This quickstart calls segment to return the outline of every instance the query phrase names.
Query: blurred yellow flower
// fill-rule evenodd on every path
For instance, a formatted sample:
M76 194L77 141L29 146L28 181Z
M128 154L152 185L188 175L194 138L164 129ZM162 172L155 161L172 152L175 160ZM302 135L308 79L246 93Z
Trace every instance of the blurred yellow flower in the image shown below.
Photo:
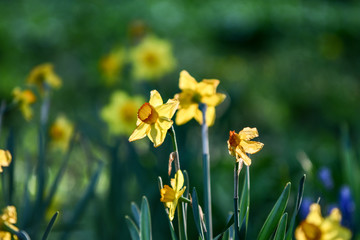
M122 70L126 59L126 55L124 49L120 48L115 48L117 49L112 50L109 54L103 57L100 61L100 68L103 76L105 80L107 85L112 85L115 83L119 76L120 71Z
M137 118L137 127L129 138L129 142L144 138L146 135L154 143L154 147L160 146L163 142L166 136L168 129L173 125L173 121L171 119L175 113L177 109L179 104L178 100L173 99L169 99L166 104L163 104L163 101L159 93L155 90L152 90L149 102L142 105L138 111Z
M183 187L184 183L184 178L182 173L179 169L175 175L175 178L172 178L170 184L171 182L171 187L167 185L164 186L160 191L161 197L160 201L165 203L165 205L169 210L169 218L171 222L173 220L177 204L179 199L183 194L186 188L186 186Z
M53 65L49 63L46 63L39 65L32 69L27 79L28 84L32 84L36 85L42 92L44 89L44 84L46 84L50 87L54 88L58 88L61 87L62 82L59 76L55 73L53 69Z
M137 120L137 112L140 107L144 101L143 97L139 96L130 97L126 92L121 91L117 91L112 94L109 104L104 107L101 111L101 117L108 125L110 133L115 135L119 135L123 134L130 135L132 132L134 127Z
M3 171L2 167L6 167L9 166L12 160L12 156L10 152L8 150L4 150L0 149L0 172L4 172Z
M30 105L34 103L36 101L36 97L32 91L28 89L26 90L22 90L18 87L16 87L13 91L14 102L19 105L21 111L25 119L28 121L32 118L33 114L33 112Z
M201 125L203 121L202 113L199 108L199 104L202 103L207 105L206 118L206 123L209 127L213 125L215 120L215 106L216 106L223 102L226 96L220 93L216 93L216 89L220 81L215 79L205 79L198 83L187 71L183 70L180 74L179 87L182 91L181 93L175 95L175 99L179 99L180 103L179 111L176 116L176 124L180 125L184 124L193 118L195 118Z
M241 160L244 161L245 165L250 166L251 164L251 159L247 156L247 152L248 154L252 154L256 153L261 150L264 144L260 142L253 141L249 141L252 139L259 136L258 132L256 128L252 128L246 127L237 134L235 131L230 131L229 136L229 140L227 141L229 154L236 157L237 162Z
M0 239L3 240L11 240L13 236L14 239L18 239L17 236L13 235L9 232L8 232L4 229L10 228L16 231L19 231L19 229L15 226L12 224L16 224L17 220L17 215L16 208L13 206L6 206L2 211L2 213L0 217Z
M341 217L341 213L338 208L333 209L328 217L324 218L322 217L320 205L315 203L310 206L310 211L306 219L296 228L295 233L295 239L298 240L350 240L352 235L350 230L340 225Z
M74 128L73 123L68 120L65 116L61 115L56 118L56 119L50 128L49 133L51 140L51 147L55 149L59 149L60 150L65 151L68 149L69 143L73 134Z
M130 59L133 65L133 75L135 79L155 80L172 71L175 67L176 61L172 53L172 48L170 42L163 40L157 38L153 36L147 36L141 41L139 45L133 48L130 53Z

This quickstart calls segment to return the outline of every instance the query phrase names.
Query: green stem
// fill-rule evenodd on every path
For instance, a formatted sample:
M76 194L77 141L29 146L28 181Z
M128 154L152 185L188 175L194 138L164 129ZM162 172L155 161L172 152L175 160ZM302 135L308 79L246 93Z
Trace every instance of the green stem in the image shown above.
M239 240L240 239L239 232L239 215L238 211L239 209L238 202L239 196L238 192L239 192L238 186L239 180L239 175L241 168L242 163L241 162L241 166L239 162L235 162L234 169L234 220L235 240Z
M182 196L178 199L182 202L186 202L184 203L192 204L191 200L185 197Z
M2 123L3 115L5 111L6 107L6 103L5 100L2 100L0 107L0 135L1 137Z
M206 114L207 106L204 104L200 104L199 107L202 112L203 121L202 124L202 138L203 160L203 177L205 192L204 190L205 210L205 219L207 231L206 233L207 239L212 239L213 237L212 226L212 221L211 198L211 193L210 170L210 163L209 146L208 131L208 127L206 123Z

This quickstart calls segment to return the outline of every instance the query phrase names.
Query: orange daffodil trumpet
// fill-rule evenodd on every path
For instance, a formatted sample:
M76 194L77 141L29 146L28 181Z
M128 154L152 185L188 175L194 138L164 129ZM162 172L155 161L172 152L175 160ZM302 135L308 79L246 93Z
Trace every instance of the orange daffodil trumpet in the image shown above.
M350 240L352 235L349 229L345 228L340 225L341 219L341 213L339 209L335 208L333 209L328 217L323 218L321 214L321 208L319 204L314 203L310 207L310 211L308 215L304 221L296 228L295 233L295 240L313 240L317 239L322 240Z
M172 118L179 105L179 101L175 99L170 99L164 104L160 94L154 89L151 93L149 102L143 104L138 111L137 126L136 128L129 138L130 142L144 138L146 135L154 143L154 147L158 147L163 143L167 133L168 129L170 129L173 124Z
M180 103L179 111L176 116L176 124L180 125L184 124L194 118L202 125L203 120L202 113L199 108L199 104L207 104L206 117L206 124L209 126L213 126L215 119L215 107L224 101L226 96L220 93L216 93L216 89L220 82L219 80L215 79L204 79L200 82L197 82L187 71L183 70L180 74L179 87L182 91L181 93L175 95L175 99L179 99Z
M181 170L178 170L175 175L175 177L171 179L171 187L167 185L164 186L160 191L161 197L160 201L164 203L165 203L165 205L169 210L169 218L171 222L173 220L177 204L179 199L183 194L186 188L186 186L183 187L184 183L184 178L182 173Z
M241 160L244 161L245 165L250 166L251 164L251 159L246 155L248 154L252 154L256 153L261 150L264 144L260 142L253 141L249 141L252 139L259 136L258 132L256 128L252 128L246 127L237 134L235 131L230 131L229 140L227 141L228 145L229 154L236 157L237 162Z

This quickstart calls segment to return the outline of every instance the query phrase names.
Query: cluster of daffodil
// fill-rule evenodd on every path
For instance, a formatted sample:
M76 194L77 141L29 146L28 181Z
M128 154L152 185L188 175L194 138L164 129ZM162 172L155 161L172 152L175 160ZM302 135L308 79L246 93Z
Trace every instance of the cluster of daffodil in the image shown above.
M99 64L101 72L105 81L109 85L114 85L124 72L126 64L130 64L131 68L131 77L136 80L156 80L175 69L176 61L172 52L172 45L166 40L161 39L153 35L149 34L137 41L129 50L127 47L117 46L109 52L106 56L102 57Z
M208 79L198 82L186 71L180 72L179 88L183 91L165 103L158 92L154 89L150 94L150 100L139 107L137 114L136 127L129 138L129 142L141 139L147 136L156 148L164 142L167 132L172 137L173 147L168 166L170 176L173 162L175 166L175 176L170 181L170 185L163 185L159 176L160 200L164 205L168 216L172 239L177 239L172 222L177 208L179 239L187 239L187 215L186 211L188 203L192 207L194 219L200 239L213 239L211 215L210 181L208 140L207 127L213 125L215 121L215 107L224 101L226 95L215 92L220 80ZM249 169L252 162L249 155L259 152L263 147L263 143L251 140L259 136L256 128L245 127L238 133L230 130L228 142L228 153L235 158L234 165L234 202L232 218L227 224L225 230L218 235L214 239L241 239L242 224L245 220L245 233L248 226L249 206L249 190L250 186ZM187 172L181 169L174 128L172 118L177 110L175 121L179 126L194 118L202 127L204 182L204 201L205 215L199 204L195 187L191 195L185 179L188 178ZM346 240L351 238L351 232L340 225L341 213L335 208L328 218L322 218L319 205L314 203L311 207L309 216L296 228L295 238L299 240L313 240L317 239L328 240ZM287 212L285 212L290 192L290 183L287 184L264 224L257 239L293 239L295 219L301 203L305 175L300 182L296 206L291 220L287 226ZM136 225L130 218L126 216L132 239L151 239L151 220L147 219L146 224ZM240 200L238 191L239 175L244 163L247 167ZM149 210L143 200L140 214L150 218Z

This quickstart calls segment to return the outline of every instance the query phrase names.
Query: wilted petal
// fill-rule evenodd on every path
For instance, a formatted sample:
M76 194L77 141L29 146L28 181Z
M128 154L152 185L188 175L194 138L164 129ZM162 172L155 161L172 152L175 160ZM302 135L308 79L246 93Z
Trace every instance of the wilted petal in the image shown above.
M198 83L197 82L187 71L184 70L180 72L179 87L181 90L191 89L189 90L195 90Z
M247 127L245 128L241 131L239 133L241 139L245 140L249 140L259 136L258 133L258 132L256 128L251 128Z
M179 101L174 99L169 99L166 104L161 105L157 107L156 106L156 111L157 111L160 117L164 117L170 119L172 118L176 111L179 105Z
M179 109L176 115L176 119L175 120L177 125L180 125L184 124L189 121L194 117L196 112L198 108L198 104L192 104L188 106L190 107L184 108Z
M251 160L247 155L247 154L242 151L240 147L239 147L236 149L236 153L239 155L236 157L239 157L244 161L245 165L250 166L251 164ZM239 159L236 160L239 161Z
M152 90L151 93L149 102L153 107L157 107L163 104L163 100L162 100L161 96L157 90Z
M247 153L252 154L256 153L261 150L264 144L260 142L252 141L242 140L240 143L240 145L244 150Z
M150 125L143 122L141 122L136 128L132 134L129 138L129 142L130 142L144 138L149 131L150 129Z

